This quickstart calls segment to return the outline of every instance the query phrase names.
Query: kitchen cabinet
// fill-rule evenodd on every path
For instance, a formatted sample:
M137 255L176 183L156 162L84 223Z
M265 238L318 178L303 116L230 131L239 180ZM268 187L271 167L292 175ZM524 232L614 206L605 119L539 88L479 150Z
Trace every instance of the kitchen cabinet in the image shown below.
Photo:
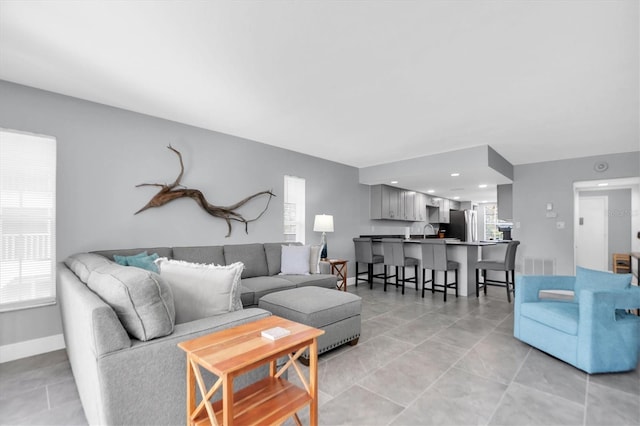
M450 203L450 210L460 210L461 203L459 201L451 200Z
M429 210L429 223L450 223L450 200L446 199L440 199L437 201L438 205L437 208L431 207Z
M371 219L381 219L404 220L404 199L401 195L402 190L385 185L374 185L370 187L370 195Z
M414 206L414 215L416 221L426 221L426 214L427 196L422 193L415 193Z
M426 205L427 206L434 207L438 207L438 203L436 199L434 197L425 195Z
M415 207L416 193L413 191L403 191L404 203L404 219L410 221L416 221L415 211Z

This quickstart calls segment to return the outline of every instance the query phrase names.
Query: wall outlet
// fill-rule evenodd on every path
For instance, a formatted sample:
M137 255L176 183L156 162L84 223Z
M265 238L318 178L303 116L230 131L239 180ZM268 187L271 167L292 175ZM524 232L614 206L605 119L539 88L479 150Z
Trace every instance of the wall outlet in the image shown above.
M565 222L563 221L559 221L557 222L556 223L556 228L559 229L565 229Z

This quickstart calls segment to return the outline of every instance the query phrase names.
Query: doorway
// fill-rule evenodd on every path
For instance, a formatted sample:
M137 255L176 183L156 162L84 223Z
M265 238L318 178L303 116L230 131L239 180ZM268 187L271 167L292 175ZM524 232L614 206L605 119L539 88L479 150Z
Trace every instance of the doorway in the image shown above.
M608 197L604 196L596 197L579 197L578 206L578 218L576 240L576 265L586 268L606 271L608 268Z

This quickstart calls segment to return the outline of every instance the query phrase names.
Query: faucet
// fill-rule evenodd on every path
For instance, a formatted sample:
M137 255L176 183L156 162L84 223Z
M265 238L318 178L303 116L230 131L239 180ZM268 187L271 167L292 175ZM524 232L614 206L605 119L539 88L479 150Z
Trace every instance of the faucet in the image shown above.
M423 239L426 239L426 228L429 227L431 228L431 233L434 234L435 234L435 230L432 224L428 223L423 227Z

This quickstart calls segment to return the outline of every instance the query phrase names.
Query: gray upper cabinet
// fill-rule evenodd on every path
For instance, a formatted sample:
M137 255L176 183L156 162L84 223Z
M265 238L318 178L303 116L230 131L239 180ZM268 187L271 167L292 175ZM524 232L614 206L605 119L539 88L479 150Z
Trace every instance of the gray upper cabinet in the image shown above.
M450 223L450 199L439 199L437 202L438 205L437 208L433 208L433 207L429 209L429 223Z
M426 221L426 214L427 196L422 193L415 193L414 204L414 215L416 221Z
M450 203L450 210L460 210L461 206L461 204L459 201L451 200Z
M416 206L415 208L416 193L412 191L407 191L402 189L384 185L374 185L370 187L371 206L370 204L371 219L385 219L407 221L416 221Z

